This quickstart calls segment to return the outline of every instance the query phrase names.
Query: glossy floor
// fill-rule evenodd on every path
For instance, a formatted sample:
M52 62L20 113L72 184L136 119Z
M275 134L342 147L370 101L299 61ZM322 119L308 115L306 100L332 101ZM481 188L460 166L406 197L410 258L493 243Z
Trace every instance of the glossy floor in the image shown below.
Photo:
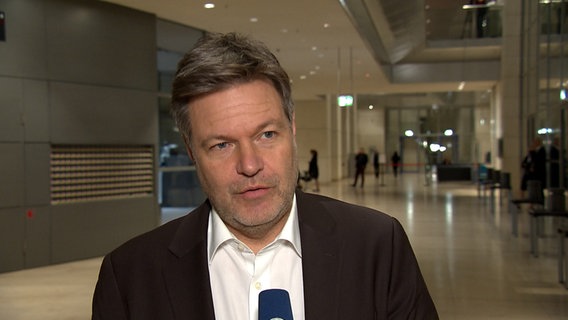
M390 175L376 179L368 174L364 188L352 187L350 180L321 185L321 194L378 209L398 218L406 229L415 251L431 293L438 308L441 319L568 319L568 291L558 282L557 267L557 242L551 222L545 225L543 237L540 241L540 257L531 257L528 233L528 218L526 214L521 215L518 238L511 235L510 217L506 210L506 202L491 213L487 202L477 196L476 187L470 183L427 183L422 174L406 174L395 179ZM101 259L94 259L17 272L0 274L0 319L59 319L89 319L91 297ZM178 214L169 212L166 220ZM304 188L310 192L314 185L309 185Z

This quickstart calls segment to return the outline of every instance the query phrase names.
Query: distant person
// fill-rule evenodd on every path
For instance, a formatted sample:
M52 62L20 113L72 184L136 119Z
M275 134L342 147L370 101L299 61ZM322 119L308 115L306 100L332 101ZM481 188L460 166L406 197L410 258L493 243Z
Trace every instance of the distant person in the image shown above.
M541 145L541 141L539 138L535 138L532 143L527 153L523 159L521 165L523 171L521 179L521 193L523 197L528 187L528 180L538 180L535 170L535 161L537 161L537 151Z
M355 179L352 185L354 187L357 185L358 177L361 176L361 188L365 187L364 186L365 169L368 162L368 157L364 150L364 148L361 148L355 157L355 167L356 165Z
M309 167L308 172L310 177L314 180L315 184L315 189L312 191L316 192L319 192L320 190L318 178L319 177L318 158L318 154L316 150L312 149L310 152L312 156L310 161L309 162Z
M394 176L397 177L398 173L398 169L400 165L401 157L399 156L397 151L395 151L391 157L391 162Z
M298 171L295 114L289 77L276 58L265 45L248 37L234 33L224 34L206 33L180 61L172 85L172 112L189 154L194 161L198 179L207 199L190 213L128 241L104 257L93 297L92 320L166 320L259 319L259 295L270 289L286 290L291 299L278 300L292 309L293 319L354 319L361 320L384 319L439 319L407 236L398 220L376 210L353 205L330 198L296 190Z
M549 167L550 169L550 187L554 188L558 188L560 185L560 161L559 142L559 138L555 137L550 147L549 155L550 163Z
M554 137L547 152L545 144L541 145L536 152L535 169L535 175L537 179L541 181L543 188L558 188L560 181L560 162L559 141L559 137Z
M378 178L379 176L379 153L378 151L374 151L373 160L373 166L374 170L375 178Z

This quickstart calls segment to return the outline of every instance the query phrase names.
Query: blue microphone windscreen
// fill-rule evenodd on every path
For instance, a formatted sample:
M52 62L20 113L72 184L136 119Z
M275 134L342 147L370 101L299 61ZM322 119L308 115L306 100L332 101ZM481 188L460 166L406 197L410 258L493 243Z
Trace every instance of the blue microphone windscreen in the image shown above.
M269 320L276 319L289 320L293 320L291 305L289 294L286 290L280 289L269 289L260 292L259 297L259 320Z

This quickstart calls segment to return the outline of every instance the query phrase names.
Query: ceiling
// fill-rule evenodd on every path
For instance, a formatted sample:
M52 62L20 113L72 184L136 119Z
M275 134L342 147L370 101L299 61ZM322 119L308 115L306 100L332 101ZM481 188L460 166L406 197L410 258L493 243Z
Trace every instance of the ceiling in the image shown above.
M155 14L159 18L211 32L228 32L233 31L249 34L267 44L273 50L292 79L295 99L315 99L323 95L350 92L370 95L390 93L455 91L458 86L457 81L402 84L393 84L389 79L387 67L400 64L448 62L467 59L484 60L499 60L500 47L493 45L464 48L462 44L458 46L435 46L427 45L426 37L436 38L432 32L462 31L463 17L456 17L455 10L460 10L461 5L455 0L254 0L105 0L112 3ZM468 83L468 90L484 90L493 87L494 81ZM203 8L206 2L214 3L216 8L210 9Z

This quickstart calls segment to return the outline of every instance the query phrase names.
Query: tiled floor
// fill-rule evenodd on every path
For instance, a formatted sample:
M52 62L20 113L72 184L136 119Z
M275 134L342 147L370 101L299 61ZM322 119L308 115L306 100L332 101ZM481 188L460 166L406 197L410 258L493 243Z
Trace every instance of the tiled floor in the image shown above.
M395 180L391 174L377 181L368 174L365 188L351 187L350 179L321 186L322 194L375 208L397 217L405 227L413 245L424 275L442 319L568 319L568 291L558 282L557 269L557 242L551 223L544 227L545 237L540 240L540 257L534 258L529 254L528 219L525 213L521 215L518 238L512 237L509 217L505 204L492 215L489 211L489 205L477 197L476 187L470 183L426 183L423 174L406 174ZM101 258L71 263L10 273L0 274L0 319L16 320L21 319L90 319L90 301Z

